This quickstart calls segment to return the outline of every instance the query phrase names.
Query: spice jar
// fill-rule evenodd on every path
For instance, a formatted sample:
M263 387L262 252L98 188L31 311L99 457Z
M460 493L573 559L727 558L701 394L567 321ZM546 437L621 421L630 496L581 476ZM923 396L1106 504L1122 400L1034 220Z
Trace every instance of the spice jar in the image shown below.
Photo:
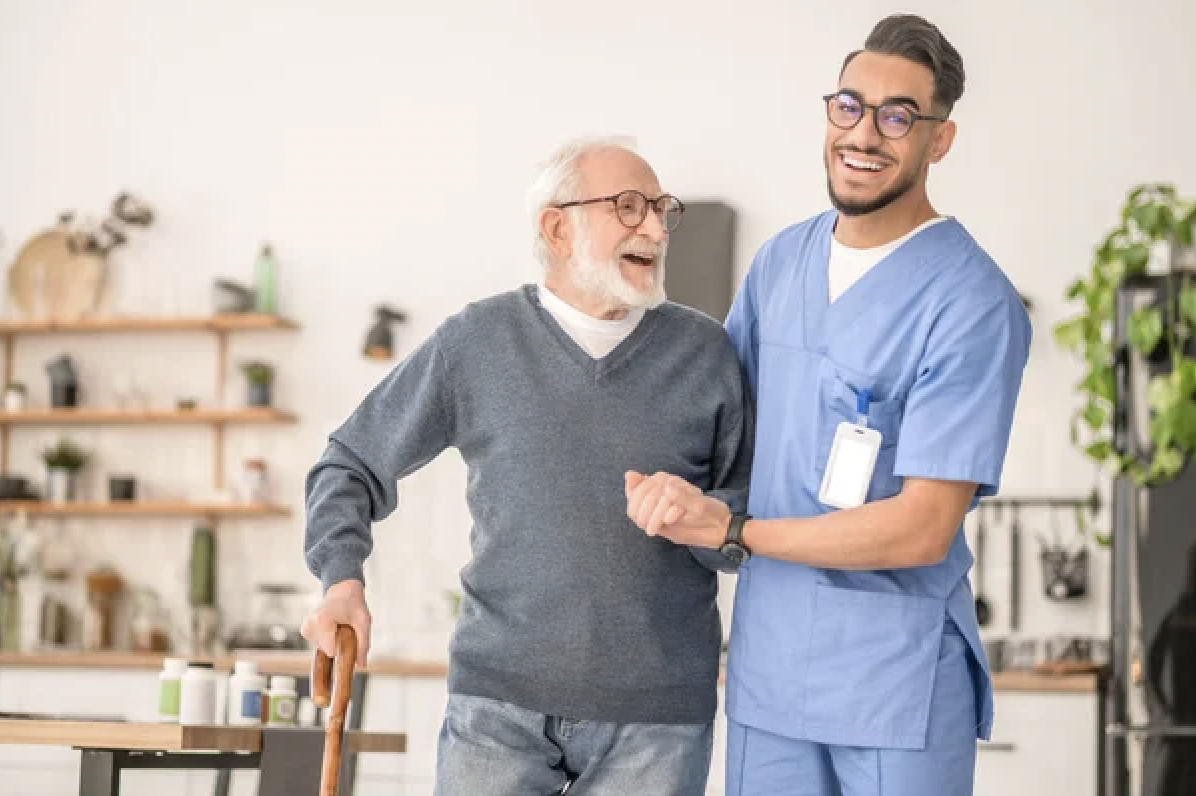
M111 650L115 644L115 625L117 601L124 584L122 578L116 573L110 570L99 570L87 575L88 611L86 629L86 648L93 650Z
M4 394L4 408L6 412L19 412L25 409L26 405L27 391L24 384L14 382L9 384L6 388Z
M245 503L264 503L267 499L268 486L267 469L265 460L260 458L245 459L243 466L242 485Z

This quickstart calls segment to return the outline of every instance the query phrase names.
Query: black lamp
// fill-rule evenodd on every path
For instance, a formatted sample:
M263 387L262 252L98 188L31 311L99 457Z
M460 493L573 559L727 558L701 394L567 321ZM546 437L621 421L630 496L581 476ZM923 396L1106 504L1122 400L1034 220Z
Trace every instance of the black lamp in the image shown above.
M376 320L367 333L363 351L363 355L368 359L384 361L392 359L394 355L394 339L390 324L396 322L405 322L407 318L403 312L381 305L376 310Z

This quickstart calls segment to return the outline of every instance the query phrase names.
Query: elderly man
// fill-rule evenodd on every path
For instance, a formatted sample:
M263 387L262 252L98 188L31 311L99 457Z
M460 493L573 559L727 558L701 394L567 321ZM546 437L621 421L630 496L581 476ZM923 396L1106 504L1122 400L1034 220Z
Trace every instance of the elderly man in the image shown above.
M605 140L568 144L549 160L534 187L535 252L546 267L543 281L469 305L447 321L377 386L335 432L307 480L306 562L325 588L323 601L303 625L304 636L331 654L337 624L353 625L365 660L370 618L363 595L363 562L371 550L371 526L395 510L397 482L452 446L460 452L469 470L467 498L473 520L472 559L462 572L463 601L450 652L449 701L438 744L437 796L569 794L573 796L697 796L704 792L710 760L721 634L716 599L718 570L735 566L727 551L699 550L641 534L626 515L624 471L669 471L739 512L745 507L753 416L736 354L720 323L663 299L666 241L682 215L683 203L663 192L651 167L627 147Z

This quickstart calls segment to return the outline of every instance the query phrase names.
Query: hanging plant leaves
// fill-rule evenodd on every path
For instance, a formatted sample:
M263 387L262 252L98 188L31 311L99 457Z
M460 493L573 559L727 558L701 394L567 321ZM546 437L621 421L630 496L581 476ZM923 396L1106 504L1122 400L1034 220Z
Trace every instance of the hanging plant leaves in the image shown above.
M1166 296L1132 314L1125 333L1131 346L1163 373L1151 379L1147 386L1150 444L1142 461L1112 446L1112 409L1116 387L1113 365L1113 319L1117 294L1124 279L1145 273L1155 252L1169 246L1175 262L1175 247L1190 247L1195 236L1196 200L1180 199L1174 186L1164 183L1147 183L1131 188L1120 211L1120 225L1110 230L1095 249L1089 273L1068 285L1066 299L1081 302L1082 312L1058 324L1053 331L1057 345L1079 356L1086 367L1078 386L1083 402L1070 423L1071 441L1089 457L1144 484L1161 484L1181 472L1189 456L1196 454L1196 360L1186 353L1196 334L1196 284L1177 285L1174 277L1165 280Z
M1162 313L1158 308L1151 307L1138 310L1129 318L1128 337L1132 345L1145 356L1151 356L1163 337L1164 329Z
M1181 289L1178 300L1179 308L1182 320L1186 322L1190 327L1196 326L1196 288L1191 285L1186 285Z

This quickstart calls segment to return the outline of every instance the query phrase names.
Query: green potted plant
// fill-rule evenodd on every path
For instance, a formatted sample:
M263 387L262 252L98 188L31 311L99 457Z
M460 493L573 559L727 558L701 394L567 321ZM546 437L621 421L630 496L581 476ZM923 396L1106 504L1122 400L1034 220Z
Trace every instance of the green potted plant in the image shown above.
M43 451L43 459L46 465L48 478L47 499L53 502L61 503L75 500L77 496L77 475L88 460L88 455L68 439L63 438L53 447Z
M247 383L247 405L254 407L269 407L272 403L272 387L274 376L274 370L272 365L258 361L252 361L241 364L242 370Z
M1071 424L1072 441L1092 459L1109 467L1114 474L1128 473L1142 486L1155 486L1176 477L1196 448L1196 357L1189 353L1196 336L1196 272L1176 267L1193 253L1196 201L1179 197L1173 185L1165 184L1138 185L1129 192L1120 213L1120 221L1096 248L1090 272L1069 285L1067 300L1082 302L1082 312L1054 327L1056 344L1081 356L1085 373L1077 387L1082 399ZM1131 346L1151 363L1153 374L1148 383L1146 397L1150 412L1148 449L1138 458L1114 450L1112 424L1116 383L1113 331L1118 288L1129 278L1160 272L1163 289L1155 302L1137 308L1128 320L1127 337ZM1150 269L1152 262L1165 262L1162 269Z

